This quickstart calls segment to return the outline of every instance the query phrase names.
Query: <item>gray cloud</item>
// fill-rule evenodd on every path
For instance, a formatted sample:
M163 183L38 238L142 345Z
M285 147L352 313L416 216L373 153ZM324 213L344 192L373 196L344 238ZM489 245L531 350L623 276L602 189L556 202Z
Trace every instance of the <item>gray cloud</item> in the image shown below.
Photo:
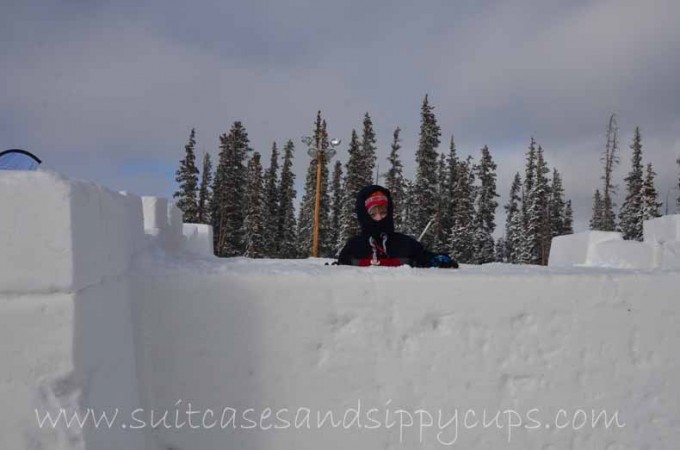
M91 178L116 188L170 196L173 186L172 169L180 157L191 126L198 129L198 149L216 154L219 134L227 132L234 119L245 122L254 148L268 156L272 141L295 140L298 150L296 170L301 183L306 162L298 137L310 133L317 108L323 110L331 133L347 142L352 128L360 128L364 112L371 112L377 130L383 167L394 127L403 127L403 159L412 175L422 97L428 92L443 130L442 151L454 133L460 154L476 156L486 143L499 163L499 189L504 201L514 172L523 168L524 153L532 135L544 146L549 163L562 172L568 195L574 200L579 228L587 224L592 193L599 180L599 161L608 114L615 111L619 117L622 159L616 175L621 181L630 162L626 152L635 126L642 127L645 158L656 164L659 191L665 192L678 180L674 159L680 154L680 91L675 87L680 76L678 16L680 5L672 0L573 2L546 1L478 2L430 1L399 5L388 2L293 1L182 2L63 2L48 8L33 1L9 6L0 19L0 54L3 58L0 128L4 147L27 147L39 153L57 169L73 176ZM146 168L152 160L166 171L128 173L125 168L136 164ZM345 143L337 158L346 159Z

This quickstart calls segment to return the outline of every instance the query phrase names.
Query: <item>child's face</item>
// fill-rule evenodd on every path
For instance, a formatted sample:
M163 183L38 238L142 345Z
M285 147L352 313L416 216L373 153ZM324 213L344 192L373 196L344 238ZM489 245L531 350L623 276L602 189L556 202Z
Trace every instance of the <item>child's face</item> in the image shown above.
M368 212L368 213L372 220L376 221L376 222L380 221L386 217L388 212L387 207L387 206L382 205L378 205L371 208Z

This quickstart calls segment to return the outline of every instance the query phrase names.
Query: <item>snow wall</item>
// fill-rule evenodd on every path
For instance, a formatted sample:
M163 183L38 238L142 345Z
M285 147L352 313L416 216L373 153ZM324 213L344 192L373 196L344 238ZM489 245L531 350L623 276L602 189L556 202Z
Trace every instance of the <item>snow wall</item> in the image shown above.
M210 449L387 448L543 449L675 449L680 438L680 364L676 349L680 343L678 291L680 272L673 270L629 270L579 267L464 266L458 271L403 268L326 267L321 260L285 262L273 260L217 259L205 253L211 230L177 222L177 210L163 199L114 193L91 183L71 181L49 172L0 174L0 321L1 375L0 448L172 450ZM34 410L120 411L112 427L38 427Z

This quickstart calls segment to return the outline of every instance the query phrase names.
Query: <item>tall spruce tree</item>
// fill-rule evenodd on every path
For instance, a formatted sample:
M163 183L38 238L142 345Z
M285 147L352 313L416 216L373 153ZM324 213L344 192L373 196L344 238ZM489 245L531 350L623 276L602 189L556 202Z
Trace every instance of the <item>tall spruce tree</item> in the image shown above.
M391 192L393 203L393 216L396 230L406 231L405 208L406 193L405 190L405 182L403 174L403 166L400 159L399 152L401 148L400 142L400 133L401 129L398 126L393 133L393 140L391 146L391 151L388 158L389 168L386 174L386 188Z
M634 135L633 141L630 147L633 151L631 163L631 170L625 179L626 185L626 197L619 213L619 224L624 239L636 240L641 241L643 233L642 194L644 173L643 173L641 137L639 127L636 127Z
M495 262L499 262L501 263L508 262L506 253L507 245L503 237L499 237L496 242L495 251Z
M453 134L450 140L449 149L449 153L446 160L447 169L445 179L445 186L443 196L443 201L444 207L442 213L442 227L445 231L447 236L447 242L453 226L453 220L455 197L454 197L455 186L457 178L457 169L459 161Z
M604 166L604 172L602 179L604 182L604 187L602 195L602 213L600 230L605 231L614 231L616 228L613 197L616 192L616 187L613 183L613 171L619 160L617 153L618 147L618 138L617 140L618 128L616 122L615 114L611 114L609 120L607 130L607 142L601 160Z
M248 135L241 122L237 121L232 126L229 135L222 135L220 148L219 161L213 185L213 195L212 216L215 246L215 254L222 257L242 255L246 249L243 234L243 223L245 216L245 205L247 181L247 169L245 165L247 156L250 151Z
M531 191L528 196L528 204L526 221L527 225L527 233L532 245L531 255L532 253L531 264L537 264L546 265L548 260L550 241L551 241L549 208L550 188L547 176L549 170L545 161L542 147L539 145L537 153L536 166Z
M362 186L370 185L374 183L373 175L376 161L377 142L375 132L373 128L373 124L369 114L365 113L363 124L363 130L361 142L361 148L360 152L361 156L359 163L359 172L358 177Z
M428 96L426 94L421 109L421 120L419 144L416 156L417 169L413 195L414 207L414 223L416 233L421 233L426 227L429 222L435 218L437 203L437 148L440 142L441 132L434 113L434 107L429 104ZM428 232L423 238L422 242L427 247L432 247L436 238L432 232Z
M559 236L565 234L565 211L564 190L561 177L557 169L553 169L553 173L552 182L550 190L549 213L550 225L550 233L551 237Z
M280 209L280 196L278 176L278 160L279 154L276 141L272 145L270 164L264 176L264 194L263 207L265 211L264 216L263 233L265 249L266 249L265 256L270 257L276 257L279 253L279 248L280 240L278 235L279 223L279 215L277 214Z
M447 230L445 223L446 208L448 208L451 202L448 199L449 190L448 181L448 168L446 162L446 156L440 153L437 169L437 185L436 210L433 223L430 230L434 237L434 243L431 250L439 253L447 251L448 243L450 236L450 226Z
M419 235L415 232L414 217L414 184L412 180L404 178L404 202L402 203L403 233L417 237Z
M245 245L244 256L255 258L260 258L266 256L268 252L266 245L265 232L265 223L264 214L270 212L269 208L264 208L265 195L260 153L255 152L249 162L247 168L247 184L245 214L242 233L244 237Z
M574 234L573 227L573 212L572 207L571 200L567 200L565 208L564 217L564 234Z
M517 251L514 247L518 241L515 236L522 230L517 229L518 225L523 228L523 223L518 223L514 220L520 209L522 200L521 196L522 182L518 171L514 178L510 189L508 202L504 207L506 214L505 237L506 250L505 251L507 262L514 263L518 262Z
M201 181L198 200L198 223L207 224L211 224L210 215L210 207L212 196L211 190L212 178L212 165L209 153L206 152L203 159L203 168L201 176Z
M179 183L179 190L173 194L173 198L178 198L176 205L183 213L183 221L186 223L196 223L199 221L198 206L198 177L199 171L195 164L195 155L194 150L196 142L195 137L195 129L192 128L189 140L185 147L185 157L180 162L180 166L176 172L176 182Z
M642 188L642 221L660 217L659 208L661 207L662 203L658 201L658 193L654 184L654 178L656 174L653 169L652 164L648 163L645 177Z
M525 208L519 208L517 212L512 216L511 227L514 231L512 234L512 242L511 246L513 250L513 263L520 264L529 264L533 262L533 254L534 242L525 225L527 221L525 217Z
M362 175L361 161L362 155L359 140L356 131L352 130L348 151L348 160L346 164L343 190L344 194L342 204L340 222L340 232L336 244L339 248L348 240L359 233L359 225L356 219L355 206L355 199L358 193L363 187L367 185L365 180Z
M603 220L603 203L601 193L597 188L593 197L592 215L589 224L590 230L601 230L603 226L602 224Z
M279 242L278 249L278 257L288 259L297 257L296 220L295 221L294 201L297 194L294 187L295 175L292 170L294 153L294 143L289 139L284 148L284 155L280 181L278 189L279 193L278 230L276 235Z
M334 246L332 253L334 257L341 247L339 246L340 226L344 194L342 187L342 164L340 161L336 161L334 168L331 184L331 188L332 202L330 218L330 226L329 235L330 241Z
M495 229L495 211L498 205L495 198L499 196L496 189L496 172L497 164L493 161L487 145L481 149L481 156L480 161L476 168L477 175L480 185L477 191L476 199L474 231L474 243L475 253L474 255L476 262L481 264L495 261L493 233Z
M475 192L473 185L474 176L471 159L469 156L466 161L459 162L457 170L457 177L455 182L454 195L453 222L449 244L450 253L461 263L470 263L474 262L475 250L475 238L474 228L475 210L474 206Z

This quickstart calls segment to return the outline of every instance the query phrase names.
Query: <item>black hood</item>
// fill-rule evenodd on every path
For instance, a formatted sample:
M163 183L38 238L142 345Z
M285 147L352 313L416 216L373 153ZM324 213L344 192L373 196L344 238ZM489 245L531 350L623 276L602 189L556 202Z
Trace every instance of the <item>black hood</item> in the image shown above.
M357 195L356 204L356 210L357 218L361 228L362 235L369 236L379 236L381 232L390 233L394 232L393 208L393 204L390 191L383 187L378 185L365 186ZM388 200L388 211L387 216L378 222L374 221L369 215L365 207L365 202L368 197L376 191L379 191L385 194Z

